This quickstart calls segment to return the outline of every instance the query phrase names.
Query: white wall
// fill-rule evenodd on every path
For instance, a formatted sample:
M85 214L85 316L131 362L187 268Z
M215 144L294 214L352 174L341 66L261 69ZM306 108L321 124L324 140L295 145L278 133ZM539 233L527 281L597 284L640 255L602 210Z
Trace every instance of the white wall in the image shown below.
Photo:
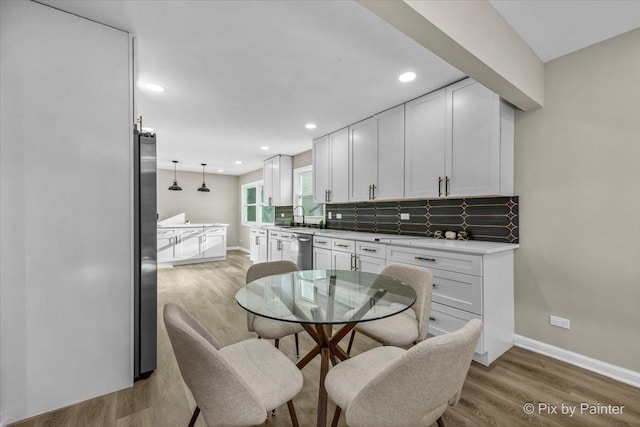
M161 169L157 172L157 207L160 220L185 212L187 217L192 224L199 223L225 223L229 224L227 232L227 247L238 246L238 236L240 220L238 181L238 176L215 174L205 174L205 180L210 192L198 192L197 188L202 185L202 173L177 171L178 184L182 187L183 191L171 191L167 188L173 183L174 171Z
M1 1L0 6L0 198L0 408L0 425L130 386L132 382L132 263L131 126L129 64L129 35L125 33L30 1Z

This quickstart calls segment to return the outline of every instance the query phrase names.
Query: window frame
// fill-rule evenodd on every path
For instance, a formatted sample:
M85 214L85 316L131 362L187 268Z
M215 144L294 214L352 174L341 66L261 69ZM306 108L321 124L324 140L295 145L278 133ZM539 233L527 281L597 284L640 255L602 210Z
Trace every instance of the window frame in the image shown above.
M301 204L300 197L301 197L300 190L300 179L302 174L308 173L312 173L313 169L312 165L309 165L294 169L293 174L293 207L297 206ZM326 207L324 203L319 203L322 207L322 215L307 216L305 212L305 222L312 224L318 224L321 220L325 220L325 211ZM313 190L311 194L313 197Z

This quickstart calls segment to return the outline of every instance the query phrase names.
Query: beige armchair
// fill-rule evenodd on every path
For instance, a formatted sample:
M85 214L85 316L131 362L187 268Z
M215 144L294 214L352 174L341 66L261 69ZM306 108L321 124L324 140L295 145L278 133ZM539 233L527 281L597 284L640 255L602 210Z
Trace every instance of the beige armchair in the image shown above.
M332 425L337 425L341 408L345 410L347 426L357 427L429 426L437 421L439 426L445 425L441 417L449 406L457 404L482 328L482 322L474 318L458 331L428 339L407 350L388 346L375 348L338 364L330 370L325 379L325 385L329 398L338 406Z
M303 384L303 377L299 369L283 354L267 342L255 339L247 340L221 348L216 339L191 315L175 304L165 304L163 313L165 324L182 377L192 393L197 405L189 424L192 427L201 411L208 426L245 426L261 424L266 420L267 412L287 402L294 427L298 425L292 398L300 392Z
M357 331L385 345L407 347L425 339L427 335L432 292L433 282L431 271L423 267L394 263L385 267L380 274L394 278L403 282L412 287L416 293L417 297L415 304L409 309L396 315L378 320L359 323L352 332L347 351L349 354Z
M257 316L251 313L247 313L247 326L249 331L257 333L260 338L275 340L275 347L279 349L279 339L289 335L294 335L295 339L296 353L296 357L299 357L299 344L298 333L305 329L299 324L288 322L279 321ZM283 274L299 270L296 264L290 261L276 261L254 264L248 269L246 277L246 283L254 281L267 276Z

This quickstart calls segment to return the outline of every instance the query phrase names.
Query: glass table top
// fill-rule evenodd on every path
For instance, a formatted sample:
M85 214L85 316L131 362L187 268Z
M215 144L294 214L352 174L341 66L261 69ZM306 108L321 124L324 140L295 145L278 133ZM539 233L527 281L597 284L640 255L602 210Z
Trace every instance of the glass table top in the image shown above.
M257 315L271 319L298 323L331 324L360 322L380 319L402 312L415 303L416 295L414 289L404 283L391 277L362 272L342 270L306 270L271 276L248 283L236 293L236 302L246 310Z

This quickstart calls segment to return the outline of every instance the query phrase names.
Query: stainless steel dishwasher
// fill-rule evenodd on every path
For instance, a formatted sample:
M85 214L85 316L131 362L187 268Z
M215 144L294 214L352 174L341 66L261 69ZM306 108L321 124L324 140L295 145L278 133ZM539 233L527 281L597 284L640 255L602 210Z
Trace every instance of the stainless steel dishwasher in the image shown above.
M313 270L312 238L312 234L294 233L291 237L291 261L295 262L300 270Z

